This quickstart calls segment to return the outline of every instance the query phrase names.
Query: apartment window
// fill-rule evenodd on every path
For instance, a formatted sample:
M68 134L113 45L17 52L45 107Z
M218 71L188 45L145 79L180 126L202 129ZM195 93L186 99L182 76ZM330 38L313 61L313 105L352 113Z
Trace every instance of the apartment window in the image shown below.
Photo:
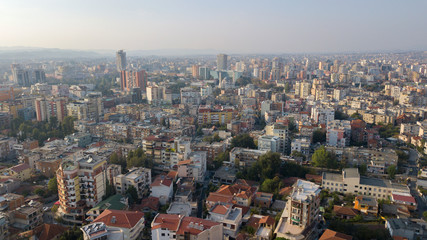
M336 183L335 186L338 186L338 183Z
M165 236L165 233L162 233L161 236Z

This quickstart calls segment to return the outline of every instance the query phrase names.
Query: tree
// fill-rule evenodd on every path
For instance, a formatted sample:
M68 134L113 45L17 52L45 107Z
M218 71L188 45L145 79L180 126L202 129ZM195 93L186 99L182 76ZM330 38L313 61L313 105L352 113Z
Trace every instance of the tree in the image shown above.
M315 151L312 157L313 165L317 167L328 168L336 168L338 167L338 163L334 154L326 150L327 149L323 146L321 146Z
M109 181L107 178L106 183L106 191L104 196L103 197L104 200L111 196L113 196L115 193L115 189L113 185L109 183Z
M348 115L338 110L336 110L334 116L335 119L340 120L344 120L348 119Z
M231 146L232 148L237 147L248 148L255 149L256 147L256 146L252 137L248 134L241 134L234 137L231 142Z
M360 175L366 175L367 171L367 166L364 162L363 164L359 165L359 167L358 167Z
M65 232L60 236L59 240L83 240L83 233L80 229L75 226L74 227L70 229Z
M290 82L286 82L285 87L284 89L285 93L289 93L291 89L291 87L289 83Z
M326 141L326 131L320 130L322 129L318 129L313 132L312 142L313 144L316 143L322 143Z
M350 117L354 119L358 119L362 120L363 118L361 114L357 112L356 112L354 113L350 116Z
M127 192L125 193L131 197L133 202L136 202L138 199L138 193L136 188L132 185L130 185L126 191Z
M277 176L276 176L272 179L265 179L263 183L262 183L260 188L262 192L274 193L278 193L278 191L281 187L281 181L279 177Z
M292 162L285 162L287 163L283 164L280 170L281 175L285 177L296 177L305 178L305 175L309 172L308 169L302 166Z
M227 162L228 162L230 158L229 157L229 151L224 151L226 152L219 153L215 158L213 164L214 162L214 166L216 170L217 169L221 166L222 166L224 161Z
M425 219L427 222L427 211L424 211L423 214L424 221Z
M34 193L40 196L44 196L45 195L45 191L41 188L38 188L34 190Z
M293 157L296 157L301 158L305 161L306 160L306 156L300 152L295 150L291 153L292 158Z
M387 172L390 179L394 179L395 177L396 171L396 167L395 165L391 165L387 168Z
M49 180L48 184L48 188L49 192L53 194L57 194L58 193L58 189L56 175L55 177Z

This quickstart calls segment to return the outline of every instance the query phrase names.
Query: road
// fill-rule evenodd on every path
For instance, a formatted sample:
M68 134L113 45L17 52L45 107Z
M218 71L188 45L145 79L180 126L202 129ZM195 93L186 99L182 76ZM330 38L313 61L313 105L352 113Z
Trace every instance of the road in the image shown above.
M206 195L206 191L208 187L210 179L212 173L209 171L206 172L206 177L203 183L203 186L201 190L200 196L198 200L197 217L199 218L203 218L203 206Z

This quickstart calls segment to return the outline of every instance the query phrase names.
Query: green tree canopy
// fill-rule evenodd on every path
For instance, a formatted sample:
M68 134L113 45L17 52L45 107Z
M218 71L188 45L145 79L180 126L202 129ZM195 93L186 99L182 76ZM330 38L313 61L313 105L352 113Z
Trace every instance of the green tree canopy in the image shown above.
M313 132L312 143L322 143L326 141L326 131L320 130L322 129L318 129Z
M256 146L252 137L248 134L241 134L234 137L231 142L231 146L232 148L237 147L248 148L255 149L256 147Z
M56 194L58 193L58 189L56 175L55 177L49 180L48 185L48 189L50 193Z
M138 200L138 193L136 188L132 185L130 185L126 191L126 194L130 196L131 197L133 202L139 201Z
M391 165L387 168L387 172L390 179L394 179L395 178L396 170L397 170L395 165Z
M321 146L315 151L312 157L312 161L314 166L319 167L325 168L329 168L333 169L338 167L338 162L337 162L335 154L326 150L327 149L323 146Z

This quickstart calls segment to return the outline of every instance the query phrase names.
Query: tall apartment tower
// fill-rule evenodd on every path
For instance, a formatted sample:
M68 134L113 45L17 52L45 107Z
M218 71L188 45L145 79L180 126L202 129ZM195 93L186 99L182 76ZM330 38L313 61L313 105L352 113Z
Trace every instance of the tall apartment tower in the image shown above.
M218 54L217 57L217 70L220 71L226 71L227 69L227 57L229 57L225 54Z
M100 202L106 191L106 182L107 176L106 172L107 166L107 162L105 157L93 156L84 156L74 160L65 160L59 167L56 173L58 186L59 206L58 212L63 216L63 219L72 224L82 224L85 215L84 208L92 208Z
M127 63L126 60L126 52L122 51L124 50L120 50L116 52L116 59L117 71L121 72L122 71L126 70Z
M284 210L275 231L278 237L283 237L287 239L310 239L315 233L317 223L320 221L319 212L321 187L309 181L299 180L293 185L293 190L287 202Z
M62 121L65 117L67 112L66 109L66 99L64 98L58 97L60 98L52 98L48 99L44 98L37 98L35 101L35 107L36 111L37 121L49 121L51 116L52 117L56 117L59 122L63 122Z

